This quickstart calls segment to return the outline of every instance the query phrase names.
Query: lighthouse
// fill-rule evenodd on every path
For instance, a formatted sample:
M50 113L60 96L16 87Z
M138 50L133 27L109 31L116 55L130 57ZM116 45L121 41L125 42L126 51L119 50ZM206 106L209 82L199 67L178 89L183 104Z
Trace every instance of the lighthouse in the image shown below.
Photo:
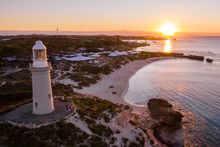
M35 114L41 115L42 114L46 114L50 113L54 111L54 105L52 93L51 80L50 72L51 68L51 64L47 61L47 50L45 46L42 41L36 41L35 44L32 49L33 55L33 63L32 63L30 68L32 75L32 88L33 98L32 96L33 102L33 109L32 113Z

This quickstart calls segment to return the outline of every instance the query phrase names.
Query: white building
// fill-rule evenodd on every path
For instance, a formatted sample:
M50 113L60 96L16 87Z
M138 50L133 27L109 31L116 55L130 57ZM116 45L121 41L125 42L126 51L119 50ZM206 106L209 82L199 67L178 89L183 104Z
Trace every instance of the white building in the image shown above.
M33 114L46 114L50 113L54 111L54 105L52 93L51 82L51 78L50 74L51 66L48 62L47 59L47 53L45 45L41 42L43 41L36 41L36 42L32 49L33 53L33 62L30 68L32 75L32 80L33 106Z

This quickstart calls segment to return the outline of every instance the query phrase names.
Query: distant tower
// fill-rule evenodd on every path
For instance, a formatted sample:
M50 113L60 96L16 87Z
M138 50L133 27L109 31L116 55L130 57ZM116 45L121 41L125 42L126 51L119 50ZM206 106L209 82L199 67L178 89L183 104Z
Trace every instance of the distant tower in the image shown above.
M58 26L56 30L57 34L58 36L59 34L59 30Z
M51 64L48 63L47 58L47 53L45 45L41 42L43 41L36 41L35 44L32 49L33 53L33 64L31 65L32 79L33 105L33 114L46 114L50 113L54 111L54 105L52 93L51 82L50 69L51 71Z

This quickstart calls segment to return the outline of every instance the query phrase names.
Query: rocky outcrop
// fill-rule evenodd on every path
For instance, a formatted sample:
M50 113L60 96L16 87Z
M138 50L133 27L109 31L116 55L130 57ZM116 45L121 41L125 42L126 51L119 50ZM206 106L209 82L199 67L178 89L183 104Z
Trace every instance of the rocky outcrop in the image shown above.
M190 59L194 60L203 61L204 61L205 57L204 59L204 56L190 55L186 55L182 57Z
M166 101L162 99L150 99L148 103L148 108L150 112L151 117L157 122L152 126L155 137L162 143L168 146L181 146L179 147L183 146L183 134L181 120L182 122L183 115L180 113L174 110L173 109L171 104Z
M210 58L206 58L206 60L208 63L212 63L213 61L214 60Z

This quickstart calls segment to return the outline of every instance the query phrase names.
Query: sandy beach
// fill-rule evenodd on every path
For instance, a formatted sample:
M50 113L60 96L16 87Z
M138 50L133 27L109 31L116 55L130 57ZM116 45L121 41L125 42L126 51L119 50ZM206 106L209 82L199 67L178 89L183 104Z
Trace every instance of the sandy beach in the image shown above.
M122 66L120 69L116 70L109 75L105 76L103 76L101 80L97 83L89 87L85 87L82 89L75 89L75 91L81 93L89 95L96 96L100 98L108 100L114 103L125 104L129 104L125 102L124 98L123 98L127 91L129 84L129 80L138 70L147 65L153 62L159 61L160 60L164 60L174 58L172 57L157 57L155 58L151 58L143 60L140 60L134 61Z

